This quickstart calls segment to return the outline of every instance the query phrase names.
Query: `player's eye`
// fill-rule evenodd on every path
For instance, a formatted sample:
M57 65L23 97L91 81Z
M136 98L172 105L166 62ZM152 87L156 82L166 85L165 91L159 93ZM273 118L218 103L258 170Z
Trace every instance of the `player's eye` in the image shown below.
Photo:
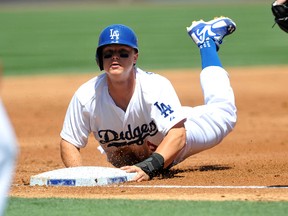
M113 55L115 55L115 52L106 52L108 53L103 53L103 58L106 59L112 58ZM128 58L129 57L129 53L126 51L120 51L118 55L122 58Z
M112 53L110 52L108 53L104 53L103 56L104 59L107 59L112 57Z
M119 55L121 58L128 58L129 57L129 53L125 52L120 52Z

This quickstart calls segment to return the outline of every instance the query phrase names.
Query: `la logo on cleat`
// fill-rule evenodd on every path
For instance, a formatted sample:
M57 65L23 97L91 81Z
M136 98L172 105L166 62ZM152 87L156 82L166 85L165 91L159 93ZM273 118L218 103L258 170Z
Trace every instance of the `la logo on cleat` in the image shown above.
M215 33L211 31L211 27L209 26L205 26L202 30L198 29L196 33L198 38L199 38L199 42L202 43L203 43L206 38L205 35L206 37L206 32L208 36L209 35L212 36L216 35Z

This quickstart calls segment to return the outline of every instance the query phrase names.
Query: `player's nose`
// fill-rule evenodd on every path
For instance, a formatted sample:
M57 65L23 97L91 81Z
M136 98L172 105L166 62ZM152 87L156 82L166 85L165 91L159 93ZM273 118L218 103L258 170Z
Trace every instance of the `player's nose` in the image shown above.
M112 55L112 60L118 60L120 57L118 53L114 52Z

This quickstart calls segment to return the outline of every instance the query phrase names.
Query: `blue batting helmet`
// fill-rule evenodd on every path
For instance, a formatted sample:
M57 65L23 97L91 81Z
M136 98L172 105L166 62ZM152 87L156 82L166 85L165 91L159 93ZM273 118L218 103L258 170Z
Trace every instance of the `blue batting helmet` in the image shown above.
M114 24L107 27L100 33L97 50L96 51L96 61L101 71L102 69L103 71L103 66L102 51L104 46L112 44L118 44L125 45L129 46L133 48L138 52L138 40L136 35L132 29L124 25L120 24Z

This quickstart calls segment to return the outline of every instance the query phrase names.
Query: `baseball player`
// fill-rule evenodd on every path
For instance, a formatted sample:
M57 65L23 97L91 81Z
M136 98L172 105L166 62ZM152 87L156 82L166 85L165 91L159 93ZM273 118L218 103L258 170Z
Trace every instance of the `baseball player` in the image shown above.
M211 148L219 143L234 127L237 120L234 94L230 84L227 72L222 68L217 52L224 37L234 32L236 25L231 19L223 17L208 22L200 21L195 22L187 29L188 33L199 48L202 59L201 83L204 95L205 105L193 108L182 106L171 83L164 77L154 73L144 71L136 66L139 53L137 38L133 30L124 25L116 24L106 27L100 34L98 46L96 50L96 60L100 70L105 72L83 84L75 93L68 108L61 133L62 140L60 144L62 159L66 167L82 166L80 151L87 144L88 136L91 132L100 144L98 149L106 154L108 161L116 167L119 167L127 172L137 172L134 180L138 182L150 179L184 160L188 157L204 150Z
M4 215L5 209L6 207L7 197L11 184L14 173L14 169L17 153L17 143L13 128L12 127L5 109L2 102L1 97L0 99L0 215ZM1 75L1 68L0 70L0 77Z
M273 26L277 23L280 28L281 29L286 32L288 33L288 4L287 0L277 0L272 3L272 7L271 7L273 15L274 15L275 24Z

